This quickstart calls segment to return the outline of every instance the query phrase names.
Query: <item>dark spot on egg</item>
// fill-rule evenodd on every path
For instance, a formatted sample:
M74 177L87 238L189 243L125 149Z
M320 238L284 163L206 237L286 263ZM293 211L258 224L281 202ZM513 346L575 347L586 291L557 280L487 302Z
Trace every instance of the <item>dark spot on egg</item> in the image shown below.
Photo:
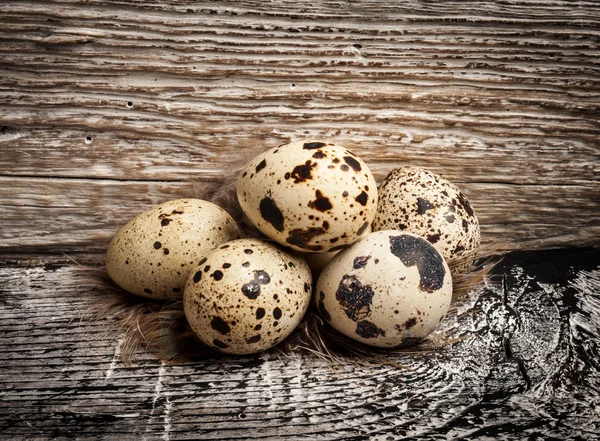
M258 173L265 168L267 164L265 159L264 159L256 166L255 171L257 173Z
M292 245L294 245L309 251L320 251L323 247L319 245L310 245L309 242L314 238L325 233L327 231L322 227L310 227L306 229L294 229L289 232L286 242Z
M354 158L350 156L344 156L343 158L347 165L348 164L354 171L358 172L361 171L361 166L359 162Z
M304 143L303 148L303 149L307 149L311 150L312 149L317 149L326 146L326 144L322 142L311 142L309 143Z
M159 249L163 246L162 245L160 242L156 241L153 245L154 249L158 250Z
M266 271L262 270L255 270L254 273L254 281L255 281L259 284L264 285L269 284L271 280L270 276Z
M328 211L332 208L332 204L328 198L324 196L320 190L316 190L315 195L316 199L314 201L310 201L308 204L309 207L322 212Z
M163 253L164 255L168 255L170 253L169 249L165 248L164 250L163 248Z
M197 271L194 275L193 277L193 281L194 283L198 283L201 279L202 277L202 273L201 271Z
M171 221L171 220L167 218L163 218L161 221L161 226L168 226Z
M273 317L277 320L279 320L282 316L282 310L278 307L276 307L273 311Z
M462 219L462 225L463 229L467 234L469 230L469 225L467 221L464 219Z
M357 232L357 233L359 236L363 234L367 229L369 225L369 223L368 222L364 222L362 226L361 226Z
M249 255L252 254L253 254L253 250L251 249L244 249L244 253Z
M199 261L198 265L200 265L204 264L207 260L207 258L205 257L203 258Z
M222 268L227 269L231 267L231 264L229 263L224 263L222 266Z
M179 293L181 290L182 289L178 287L174 287L173 289L172 287L172 291L175 293Z
M250 262L246 262L242 263L242 266L246 268L250 266Z
M353 264L353 269L358 269L362 268L366 266L368 261L371 257L370 255L368 256L359 256L354 259Z
M228 324L220 317L219 316L215 316L211 321L211 327L215 330L223 335L225 335L229 333L230 332L230 328Z
M246 343L250 344L259 342L261 339L261 335L257 334L257 335L251 337L246 340Z
M305 292L307 293L310 292L311 289L309 284L305 282L303 287Z
M368 194L364 191L363 191L354 199L363 206L364 206L367 204L368 200Z
M301 182L305 182L307 180L312 179L312 170L313 166L310 160L307 160L304 164L296 166L291 172L291 176L296 184Z
M213 344L215 347L223 349L228 348L228 345L225 343L217 339L214 339L213 342Z
M417 201L417 212L419 215L423 215L429 210L435 208L435 207L432 203L425 199L418 196Z
M325 154L321 151L317 151L311 156L316 159L321 159L327 156Z
M453 251L454 254L457 254L465 250L465 247L461 245L457 245Z
M241 289L243 294L248 298L253 300L257 298L260 294L261 290L260 285L256 282L254 280L243 285Z
M152 290L148 288L145 288L143 291L147 294L152 294Z
M371 338L375 338L379 336L385 336L385 331L384 331L371 322L366 320L363 320L359 322L358 321L356 329L356 334L363 338L369 339Z
M284 229L284 218L282 213L278 207L274 200L267 196L262 199L259 205L259 210L261 215L263 219L273 226L277 231L282 232Z
M432 234L427 236L427 240L431 243L434 244L438 242L441 236L441 233L437 233L439 234Z
M432 245L424 239L407 235L390 236L390 250L392 254L400 259L405 266L410 267L416 265L420 276L420 281L419 290L431 293L441 288L443 285L445 274L445 270L442 257Z
M256 318L260 320L261 319L265 316L266 312L264 308L260 307L256 309Z
M462 207L465 211L470 217L474 217L474 212L470 204L465 195L461 192L459 192L458 195L458 199Z
M363 285L357 277L353 275L344 275L336 291L336 299L343 308L345 313L351 320L356 321L361 320L369 315L374 293L370 285Z
M404 325L407 330L412 328L413 327L417 324L417 319L418 318L414 317L407 320Z
M341 170L344 171L348 171L349 169L348 165L344 164L343 163L340 167Z
M220 270L216 270L211 276L213 277L215 281L219 281L223 278L223 274Z

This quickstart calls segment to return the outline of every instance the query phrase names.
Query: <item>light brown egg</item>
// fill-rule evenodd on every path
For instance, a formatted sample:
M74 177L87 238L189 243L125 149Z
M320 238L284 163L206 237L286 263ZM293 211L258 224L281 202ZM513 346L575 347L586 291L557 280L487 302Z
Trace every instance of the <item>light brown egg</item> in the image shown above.
M239 238L239 230L232 218L221 208L207 201L196 199L181 199L169 201L152 208L136 217L118 231L110 244L107 252L106 263L108 274L117 285L136 295L156 299L181 298L188 275L202 257L222 243Z
M365 234L374 217L377 206L377 192L376 183L366 164L354 154L341 146L321 141L297 141L269 150L259 155L245 168L236 185L237 196L242 209L255 226L270 238L283 245L302 252L313 252L322 253L341 249L353 243Z
M240 239L222 245L208 254L190 276L185 287L184 300L185 315L192 329L201 341L220 351L235 354L247 354L263 351L282 341L297 327L303 317L310 302L312 291L312 280L310 271L305 261L285 251L277 245L257 239Z
M373 231L393 229L411 232L427 239L443 256L457 273L466 271L470 268L472 261L469 257L474 255L480 244L480 234L479 221L465 195L452 183L429 171L414 167L402 167L389 173L379 188L379 200L377 212L373 224Z
M416 342L427 336L437 325L448 311L452 295L452 280L448 266L438 251L426 240L411 233L389 230L372 233L336 255L324 269L319 277L315 292L315 302L320 315L337 330L349 337L360 342L379 347L393 347Z

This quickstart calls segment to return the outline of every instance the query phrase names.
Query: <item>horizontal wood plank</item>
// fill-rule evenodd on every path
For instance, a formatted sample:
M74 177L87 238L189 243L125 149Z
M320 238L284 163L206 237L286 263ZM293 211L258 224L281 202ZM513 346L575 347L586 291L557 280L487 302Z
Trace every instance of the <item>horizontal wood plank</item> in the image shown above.
M546 1L498 3L481 1L473 10L456 1L439 3L366 1L344 5L333 2L146 2L128 1L93 3L73 1L47 2L33 1L1 3L0 56L0 207L6 215L0 230L0 249L8 253L101 250L116 227L150 205L189 192L192 180L218 181L252 153L292 140L320 137L344 144L364 158L380 180L392 168L407 164L426 167L458 184L469 195L480 216L486 242L506 237L513 248L600 245L600 146L599 13L593 2Z

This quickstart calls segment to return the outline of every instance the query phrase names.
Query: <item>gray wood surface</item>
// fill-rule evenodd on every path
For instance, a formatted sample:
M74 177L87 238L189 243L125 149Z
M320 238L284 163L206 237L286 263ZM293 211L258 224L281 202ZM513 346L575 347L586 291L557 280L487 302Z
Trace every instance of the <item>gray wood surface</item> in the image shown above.
M82 271L73 264L56 264L56 259L37 261L1 261L0 346L3 361L0 365L0 440L73 439L93 440L278 439L392 439L536 439L595 440L600 432L598 405L600 398L600 251L573 250L510 254L499 268L496 282L479 291L479 298L450 313L440 330L461 341L440 351L389 357L404 366L356 366L349 361L337 369L307 352L282 354L272 351L254 356L210 358L172 367L143 356L134 367L125 367L120 359L121 335L113 322L81 320L100 291L82 277Z
M600 341L600 254L595 250L538 251L546 248L600 246L600 8L596 1L525 0L503 1L272 1L3 0L0 9L0 440L370 439L527 439L600 440ZM134 215L164 200L194 195L199 183L217 185L253 153L288 141L322 137L348 147L365 159L380 180L390 169L407 164L426 167L448 178L465 191L480 218L484 244L503 238L506 248L538 250L509 256L498 270L499 279L478 292L479 298L450 314L439 333L448 332L460 341L440 352L391 357L408 368L346 364L338 371L310 353L279 354L274 351L251 357L217 357L172 367L143 356L134 367L125 367L120 357L122 335L113 322L80 320L99 293L72 261L99 266L111 236Z

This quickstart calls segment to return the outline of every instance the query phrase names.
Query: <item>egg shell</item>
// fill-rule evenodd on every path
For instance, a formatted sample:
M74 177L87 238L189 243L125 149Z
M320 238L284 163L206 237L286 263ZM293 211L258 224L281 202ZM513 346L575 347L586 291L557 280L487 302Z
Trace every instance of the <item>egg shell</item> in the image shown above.
M240 233L233 219L221 208L207 201L196 199L180 199L165 202L140 214L119 230L109 245L106 258L107 273L115 283L131 293L148 298L159 299L181 298L188 275L202 257L222 243L239 238Z
M457 273L465 272L471 267L472 257L480 244L480 230L478 218L465 195L453 184L430 171L414 167L403 167L391 171L379 187L379 200L377 212L373 224L373 231L392 229L410 232L426 238L443 256Z
M356 341L379 347L393 347L416 342L427 336L437 325L448 311L452 296L452 282L448 265L436 249L423 238L410 233L388 230L372 233L334 257L321 273L317 282L314 299L320 315L337 330Z
M267 236L285 246L304 252L327 252L341 249L353 243L366 232L374 217L377 206L377 192L376 183L366 164L354 154L341 146L325 142L312 140L292 142L269 150L259 155L250 162L241 175L236 186L238 200L242 209L254 225Z
M279 343L295 329L305 314L312 295L312 282L310 270L304 260L285 251L275 244L256 239L240 239L223 245L208 254L188 279L184 294L184 308L186 317L192 329L202 342L222 352L234 354L247 354L263 351Z
M314 278L318 277L323 268L330 262L332 258L340 252L340 250L323 253L301 253L301 257L306 261L310 268ZM371 233L371 226L369 225L364 234L365 236Z

